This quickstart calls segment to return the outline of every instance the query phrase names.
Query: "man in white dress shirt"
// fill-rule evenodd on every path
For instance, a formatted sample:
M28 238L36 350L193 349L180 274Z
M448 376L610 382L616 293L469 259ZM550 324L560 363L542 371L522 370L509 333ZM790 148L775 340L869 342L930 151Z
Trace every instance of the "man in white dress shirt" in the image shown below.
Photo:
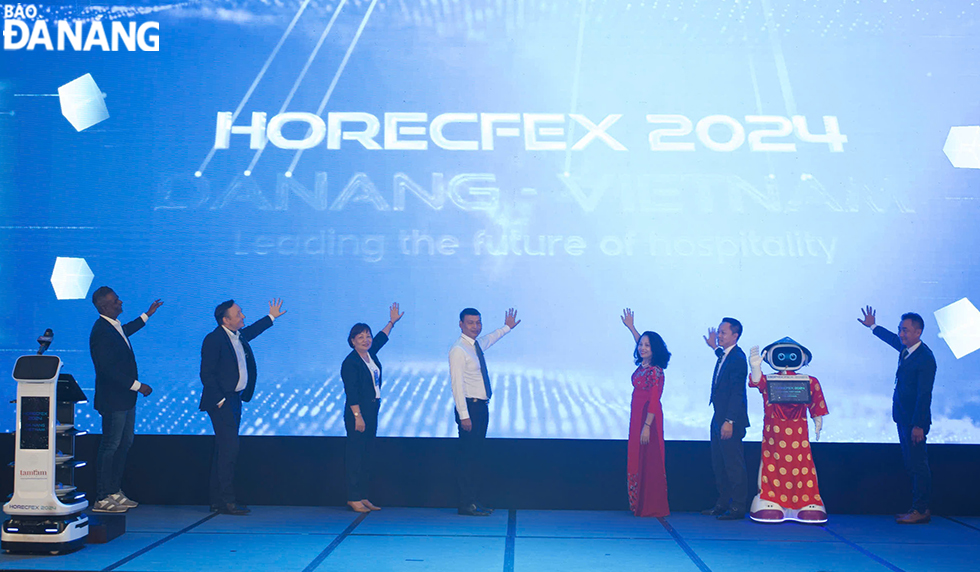
M478 337L482 331L481 314L473 308L466 308L459 313L461 335L449 351L449 360L452 392L455 404L455 416L459 433L458 475L460 494L459 515L487 516L493 511L484 507L478 500L482 481L483 470L482 463L483 446L486 438L489 419L488 403L493 394L484 354L486 350L520 323L513 308L506 312L504 326L483 337Z
M212 464L210 493L211 511L233 515L247 515L250 511L245 505L237 504L233 484L239 448L239 431L243 402L249 402L254 393L257 375L255 360L249 342L273 325L274 320L285 313L281 308L282 300L274 299L269 305L269 314L246 328L245 317L239 305L231 299L218 305L213 313L218 326L202 342L200 376L203 387L199 408L210 416L215 436L215 446Z
M142 328L163 302L159 300L154 301L146 312L129 323L123 324L117 319L122 312L123 303L111 288L103 286L93 291L92 300L100 315L94 324L90 336L90 354L95 368L95 408L102 416L102 435L97 455L97 487L96 500L92 508L93 512L123 513L139 504L126 497L120 487L129 449L134 439L135 415L137 393L148 397L152 390L149 384L140 382L135 357L129 338Z

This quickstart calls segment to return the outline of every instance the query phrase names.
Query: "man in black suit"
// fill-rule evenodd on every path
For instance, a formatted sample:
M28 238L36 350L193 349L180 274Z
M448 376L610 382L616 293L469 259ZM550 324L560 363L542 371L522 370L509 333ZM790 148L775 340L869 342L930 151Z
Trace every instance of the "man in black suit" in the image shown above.
M920 315L913 313L902 314L897 335L875 324L875 310L869 306L862 311L864 318L857 320L870 329L872 333L900 353L894 388L892 415L897 427L904 464L913 484L913 502L910 512L896 516L896 522L903 524L927 524L931 518L930 504L932 483L925 439L931 424L931 401L937 366L934 355L929 347L920 340L925 324Z
M236 504L233 482L239 447L239 431L243 402L248 402L254 393L257 371L253 354L248 342L272 326L275 319L286 312L281 311L282 300L272 300L269 315L244 328L245 317L239 305L231 299L216 306L214 314L218 326L206 336L202 344L200 376L203 389L199 408L210 416L215 436L215 443L210 482L210 502L212 511L234 515L246 515L251 511L243 505Z
M153 390L148 384L140 382L135 357L128 337L141 329L163 302L159 299L153 302L148 310L138 318L124 325L117 318L122 312L123 303L111 288L103 286L94 291L91 300L101 315L93 325L90 336L90 352L95 371L95 408L102 416L102 436L97 455L97 493L92 512L125 512L139 504L127 498L120 488L128 452L134 438L136 393L148 396Z
M712 380L710 404L715 408L710 428L712 464L719 496L713 508L706 510L701 514L716 516L721 520L739 520L745 516L747 501L747 477L742 440L749 425L747 410L746 383L748 369L746 355L736 344L742 333L742 325L737 319L725 317L717 330L710 328L705 340L717 357Z

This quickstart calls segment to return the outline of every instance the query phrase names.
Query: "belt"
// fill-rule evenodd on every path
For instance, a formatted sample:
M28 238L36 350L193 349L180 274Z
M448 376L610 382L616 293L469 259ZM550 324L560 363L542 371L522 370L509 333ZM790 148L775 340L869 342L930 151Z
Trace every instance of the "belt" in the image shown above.
M470 398L466 398L467 403L468 402L477 403L488 403L489 401L488 399Z

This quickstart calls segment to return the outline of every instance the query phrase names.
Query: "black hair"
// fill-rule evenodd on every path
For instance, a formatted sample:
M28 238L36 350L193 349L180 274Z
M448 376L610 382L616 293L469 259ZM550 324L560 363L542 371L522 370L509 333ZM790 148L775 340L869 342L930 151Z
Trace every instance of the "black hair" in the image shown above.
M460 322L464 321L465 316L475 316L480 317L481 315L479 311L473 308L465 308L459 313Z
M107 286L101 286L94 291L92 295L91 300L94 306L100 311L102 310L102 305L106 297L110 294L115 293L112 289Z
M223 319L226 315L226 312L235 304L235 300L228 300L223 302L216 307L214 312L214 316L218 325L223 325Z
M722 323L727 323L729 324L733 334L737 335L737 339L740 339L743 329L742 324L736 319L730 317L726 317L722 319Z
M651 351L650 366L658 366L662 369L666 369L671 355L666 346L661 336L655 332L651 331L645 331L637 341L634 353L635 364L639 366L642 362L639 352L639 342L645 335L651 347Z
M351 348L355 347L352 340L357 336L363 332L366 331L373 336L371 329L367 324L363 323L356 323L351 329L348 338L348 343Z
M902 314L901 321L910 320L913 322L920 331L924 329L924 322L922 317L918 314L913 312Z

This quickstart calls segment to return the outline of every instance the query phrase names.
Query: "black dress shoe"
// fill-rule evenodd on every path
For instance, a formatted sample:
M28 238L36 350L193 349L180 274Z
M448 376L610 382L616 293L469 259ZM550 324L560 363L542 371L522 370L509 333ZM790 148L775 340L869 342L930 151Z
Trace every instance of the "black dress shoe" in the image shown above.
M745 511L739 510L729 509L722 514L717 516L717 520L742 520L745 515Z
M217 512L221 514L233 515L238 516L248 515L251 511L246 506L242 505L238 505L234 503L229 503L225 505L218 508Z
M458 514L462 515L473 516L489 516L490 512L482 509L475 504L471 504L464 507L460 507L458 510Z
M704 510L700 513L703 515L708 516L717 516L721 515L725 513L727 509L724 507L716 505L710 509Z

